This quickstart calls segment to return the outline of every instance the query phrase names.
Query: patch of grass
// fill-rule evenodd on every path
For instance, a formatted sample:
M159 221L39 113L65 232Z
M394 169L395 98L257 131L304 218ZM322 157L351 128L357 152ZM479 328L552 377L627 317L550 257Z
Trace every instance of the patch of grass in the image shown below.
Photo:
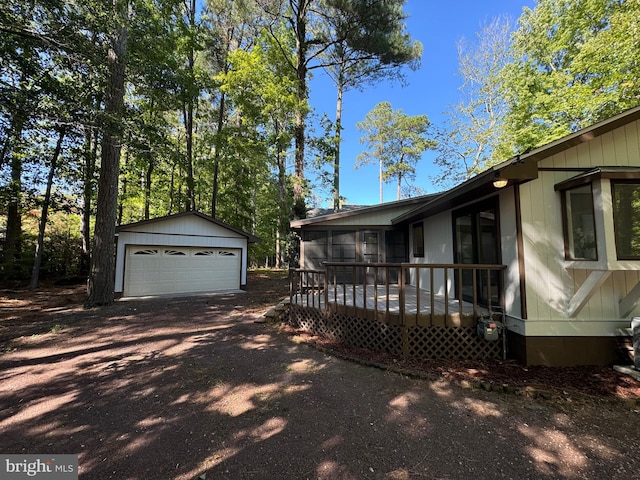
M67 328L67 326L62 324L54 324L50 329L50 333L57 333Z
M280 279L288 277L288 269L279 269L255 268L249 270L249 272L263 277L267 277L275 279Z

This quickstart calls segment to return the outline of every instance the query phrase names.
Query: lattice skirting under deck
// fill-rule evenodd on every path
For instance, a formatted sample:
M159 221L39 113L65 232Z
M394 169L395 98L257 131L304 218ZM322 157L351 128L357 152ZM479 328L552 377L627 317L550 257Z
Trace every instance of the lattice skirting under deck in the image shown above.
M320 335L352 346L414 358L429 359L476 360L483 359L502 358L502 341L486 341L477 336L475 327L411 326L391 325L380 321L348 316L293 304L289 306L288 324L316 335Z

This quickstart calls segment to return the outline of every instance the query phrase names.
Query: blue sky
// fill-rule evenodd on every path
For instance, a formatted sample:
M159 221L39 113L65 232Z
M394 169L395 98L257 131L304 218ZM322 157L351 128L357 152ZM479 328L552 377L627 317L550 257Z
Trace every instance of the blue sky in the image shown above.
M462 0L444 1L408 0L404 10L409 16L406 23L411 36L423 44L422 68L415 72L407 70L407 86L386 82L367 88L361 92L354 90L347 92L344 99L343 124L344 129L341 157L341 195L350 203L367 205L379 203L378 167L373 164L354 170L355 159L366 147L358 142L361 134L355 127L378 102L389 101L394 109L400 109L409 116L426 114L431 122L437 125L442 123L444 110L458 101L458 89L461 83L458 73L458 64L456 46L461 38L473 39L483 25L499 15L509 15L516 21L525 6L531 8L535 7L535 0ZM320 70L315 70L310 86L311 102L318 116L325 112L331 119L335 120L335 88ZM435 155L431 152L426 152L418 166L414 185L423 189L427 193L438 191L429 178L434 172L433 159ZM384 188L384 201L396 200L396 184L387 184ZM330 202L326 201L321 205L329 206Z

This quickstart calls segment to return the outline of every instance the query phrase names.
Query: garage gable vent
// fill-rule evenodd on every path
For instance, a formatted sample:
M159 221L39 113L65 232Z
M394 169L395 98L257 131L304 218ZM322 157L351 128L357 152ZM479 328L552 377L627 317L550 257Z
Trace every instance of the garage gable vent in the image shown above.
M158 255L158 253L159 253L157 249L147 249L143 250L137 250L133 252L133 255Z

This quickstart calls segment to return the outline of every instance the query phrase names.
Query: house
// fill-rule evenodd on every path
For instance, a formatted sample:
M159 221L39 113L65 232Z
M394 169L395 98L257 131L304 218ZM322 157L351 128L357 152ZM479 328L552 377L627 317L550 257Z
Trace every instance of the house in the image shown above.
M187 212L119 226L115 229L117 234L115 292L116 296L138 296L236 290L245 286L247 279L248 244L258 242L258 238L199 212Z
M322 269L324 261L343 262L388 263L399 263L409 261L408 241L406 229L395 228L392 224L393 219L435 198L438 195L428 195L419 197L380 204L373 206L350 206L338 212L315 209L310 211L306 219L291 221L291 227L300 233L300 266L304 269Z
M458 276L424 275L429 270L416 268L406 281L456 298L471 293L479 303L492 304L494 294L481 294L498 290L504 306L507 350L510 356L528 364L558 365L609 364L618 361L618 342L633 317L640 316L640 111L637 107L497 165L442 194L418 199L416 204L384 205L291 223L302 234L301 265L318 267L320 257L365 260L370 241L355 245L356 255L340 255L330 237L320 232L355 230L362 236L370 231L384 232L385 238L403 239L407 264L419 266L450 264L459 265L498 264L506 266L502 276L467 274ZM388 258L378 261L399 261L400 256ZM304 258L312 251L315 258Z

